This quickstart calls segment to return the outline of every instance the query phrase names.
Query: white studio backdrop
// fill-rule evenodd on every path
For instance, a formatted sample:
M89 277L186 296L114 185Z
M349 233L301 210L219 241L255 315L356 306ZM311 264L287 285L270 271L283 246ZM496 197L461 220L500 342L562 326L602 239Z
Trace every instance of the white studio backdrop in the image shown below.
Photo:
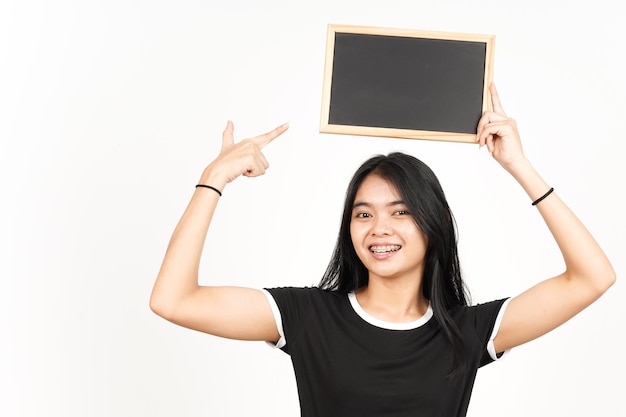
M614 264L619 280L600 301L551 334L512 351L503 361L480 370L468 416L623 416L623 385L619 382L626 369L622 332L624 313L624 205L626 96L624 50L626 15L617 1L599 0L594 2L410 1L325 0L309 1L60 1L3 0L0 11L0 416L298 416L297 390L288 356L261 343L228 341L177 327L151 313L148 298L168 241L204 166L217 154L226 120L234 120L237 139L253 136L288 120L291 129L265 149L271 167L263 178L240 179L228 187L221 198L201 268L201 283L232 284L256 287L315 284L322 275L335 242L345 187L356 167L371 155L400 149L423 159L439 175L459 224L461 263L475 302L515 295L538 281L560 272L563 266L557 248L521 188L482 149L468 144L320 134L318 130L327 24L332 23L490 34L496 35L494 77L507 112L518 121L528 158L592 231Z

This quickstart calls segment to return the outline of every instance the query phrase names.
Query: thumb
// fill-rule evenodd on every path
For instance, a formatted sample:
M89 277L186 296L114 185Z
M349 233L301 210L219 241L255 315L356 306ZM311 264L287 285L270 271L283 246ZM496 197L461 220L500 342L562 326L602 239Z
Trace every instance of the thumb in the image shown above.
M496 87L494 83L491 83L490 87L490 91L492 103L492 108L494 112L504 116L506 116L506 114L503 107L498 93Z
M222 150L224 150L234 144L234 136L233 134L234 130L234 126L232 121L228 120L225 130L223 131L222 138Z

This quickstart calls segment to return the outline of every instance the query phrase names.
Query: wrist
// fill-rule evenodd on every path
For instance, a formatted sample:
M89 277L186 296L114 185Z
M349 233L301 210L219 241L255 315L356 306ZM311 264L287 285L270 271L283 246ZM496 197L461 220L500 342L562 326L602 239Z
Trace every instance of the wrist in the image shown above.
M222 175L212 167L208 166L203 172L200 178L198 183L201 184L209 185L218 189L223 190L228 182L227 178L223 175Z
M503 168L513 176L513 177L517 178L524 175L526 173L534 171L533 167L529 160L524 156L520 156L514 160L510 161L505 164L503 164Z
M550 187L533 166L525 157L523 160L518 161L506 168L507 170L526 192L533 202L545 195L549 195L548 191Z

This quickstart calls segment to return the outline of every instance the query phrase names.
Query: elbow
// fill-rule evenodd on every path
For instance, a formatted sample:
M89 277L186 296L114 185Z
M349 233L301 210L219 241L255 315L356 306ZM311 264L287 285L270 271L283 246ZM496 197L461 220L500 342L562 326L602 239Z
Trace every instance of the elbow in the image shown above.
M610 265L605 268L605 270L598 273L594 281L595 285L594 287L598 297L602 296L609 288L615 284L616 280L616 274L613 268Z
M173 313L174 308L172 307L171 303L166 300L155 291L153 291L150 297L149 304L150 309L157 315L167 320L171 320Z
M613 286L616 281L616 276L615 272L610 264L588 270L584 273L575 273L571 271L567 271L565 274L567 278L571 283L576 282L581 285L578 288L582 290L585 295L585 298L591 303L598 299Z
M605 281L605 285L604 292L606 292L609 288L615 284L616 280L616 274L615 272L611 267L610 270L606 277Z
M185 306L189 305L188 301L199 287L196 285L190 285L188 286L179 284L174 280L165 280L160 276L155 283L149 301L149 308L157 315L171 322L177 322L177 318L185 311ZM173 285L170 281L174 281Z
M163 308L162 304L159 299L155 296L154 291L151 295L149 302L149 306L151 311L156 314L160 316L162 316L163 312Z

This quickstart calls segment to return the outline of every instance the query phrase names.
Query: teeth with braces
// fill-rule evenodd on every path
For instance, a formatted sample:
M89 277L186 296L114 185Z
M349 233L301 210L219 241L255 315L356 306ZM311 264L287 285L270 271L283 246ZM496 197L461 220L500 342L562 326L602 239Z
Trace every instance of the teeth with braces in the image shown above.
M381 253L393 252L398 250L402 247L398 245L391 245L387 246L374 246L370 247L370 251L380 254Z

